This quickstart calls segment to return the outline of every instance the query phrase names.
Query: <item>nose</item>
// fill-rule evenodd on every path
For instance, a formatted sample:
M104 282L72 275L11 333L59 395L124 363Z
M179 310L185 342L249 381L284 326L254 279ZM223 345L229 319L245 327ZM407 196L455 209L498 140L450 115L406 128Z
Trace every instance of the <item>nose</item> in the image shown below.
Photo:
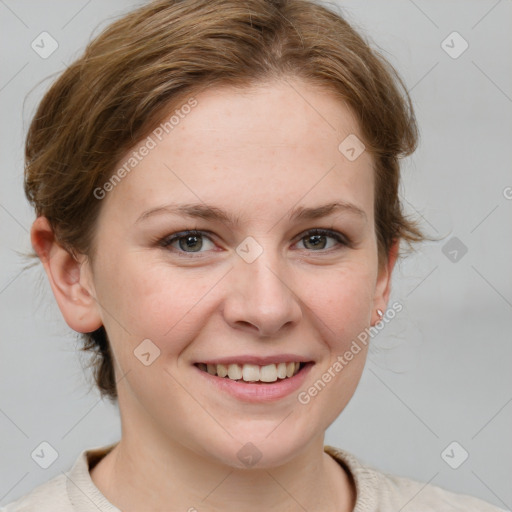
M302 316L302 310L300 302L291 282L290 273L284 271L284 265L273 258L267 257L268 252L264 251L254 262L248 263L241 258L237 260L230 274L229 290L225 298L224 313L225 320L235 329L242 330L256 334L260 337L271 337L279 335L283 331L290 328L299 322Z

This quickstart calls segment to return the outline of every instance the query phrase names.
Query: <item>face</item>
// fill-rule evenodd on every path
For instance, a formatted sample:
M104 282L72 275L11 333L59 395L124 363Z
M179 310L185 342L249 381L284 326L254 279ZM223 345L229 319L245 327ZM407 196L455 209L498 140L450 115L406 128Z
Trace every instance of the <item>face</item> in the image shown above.
M374 182L371 156L365 151L355 160L347 158L337 147L350 134L362 137L355 119L344 105L328 91L297 80L271 83L242 91L225 88L208 89L195 97L197 104L166 133L154 132L119 162L119 169L136 152L141 156L143 145L153 146L104 197L97 227L95 260L81 278L96 300L91 306L106 329L114 352L123 431L180 446L238 468L244 465L239 449L262 454L260 468L286 462L319 439L352 397L363 369L366 353L364 345L349 361L343 357L359 334L375 320L375 308L385 309L389 280L387 266L379 273L374 222Z

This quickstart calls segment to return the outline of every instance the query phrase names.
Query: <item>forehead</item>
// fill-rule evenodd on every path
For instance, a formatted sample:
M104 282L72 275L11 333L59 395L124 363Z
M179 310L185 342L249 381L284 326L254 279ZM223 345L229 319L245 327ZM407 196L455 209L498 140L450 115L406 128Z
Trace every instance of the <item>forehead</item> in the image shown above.
M115 202L117 197L130 204L128 215L140 214L143 209L173 202L187 203L204 201L210 204L229 205L243 217L243 210L252 207L259 209L278 204L285 206L341 200L355 202L371 216L372 212L373 173L371 156L365 151L353 162L340 151L340 143L350 137L362 138L357 122L350 109L331 91L303 81L287 79L241 89L218 87L205 90L165 114L160 125L118 162L118 169L131 159L134 165L109 196L107 202ZM144 145L151 149L141 152Z
M318 85L296 79L287 78L259 84L244 89L229 87L219 87L205 90L195 97L197 105L177 126L163 134L163 138L171 140L175 136L181 137L179 150L186 152L190 147L216 153L222 152L263 148L273 149L293 147L302 153L314 154L322 153L328 144L337 149L337 142L352 133L359 132L358 124L351 111L342 100L331 91ZM191 131L196 137L185 140ZM325 144L319 145L319 138L325 139ZM161 126L165 127L166 116Z

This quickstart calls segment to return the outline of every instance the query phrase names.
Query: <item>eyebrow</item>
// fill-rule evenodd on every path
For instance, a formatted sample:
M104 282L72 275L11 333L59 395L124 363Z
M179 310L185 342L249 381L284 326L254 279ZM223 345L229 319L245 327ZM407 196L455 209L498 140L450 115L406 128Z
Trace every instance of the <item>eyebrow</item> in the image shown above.
M156 215L171 214L213 221L218 221L233 226L240 226L240 217L232 215L220 208L202 203L190 203L188 204L170 204L157 207L148 210L142 213L135 222L138 223ZM344 212L354 214L366 220L367 216L364 210L351 203L342 201L338 201L315 207L309 207L299 206L291 210L287 216L290 221L307 220L312 220L322 218L335 213Z

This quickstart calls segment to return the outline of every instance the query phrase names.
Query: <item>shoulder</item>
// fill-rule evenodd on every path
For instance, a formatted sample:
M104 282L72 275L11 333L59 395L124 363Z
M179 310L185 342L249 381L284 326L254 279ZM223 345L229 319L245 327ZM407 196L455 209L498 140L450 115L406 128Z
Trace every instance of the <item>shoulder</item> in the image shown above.
M332 456L352 474L356 486L357 496L354 512L369 512L375 510L383 512L402 510L420 510L424 512L503 512L503 510L472 496L452 492L437 486L403 477L388 474L362 463L351 454L343 450L329 446L325 446L324 451Z
M89 468L100 460L115 447L116 443L107 446L95 447L82 451L69 471L58 475L45 483L38 486L20 498L0 508L0 512L83 512L93 509L105 512L121 512L110 504L94 484L90 475Z
M61 474L35 488L25 495L1 508L0 512L68 512L72 510L67 494L66 485L66 478L64 474Z

